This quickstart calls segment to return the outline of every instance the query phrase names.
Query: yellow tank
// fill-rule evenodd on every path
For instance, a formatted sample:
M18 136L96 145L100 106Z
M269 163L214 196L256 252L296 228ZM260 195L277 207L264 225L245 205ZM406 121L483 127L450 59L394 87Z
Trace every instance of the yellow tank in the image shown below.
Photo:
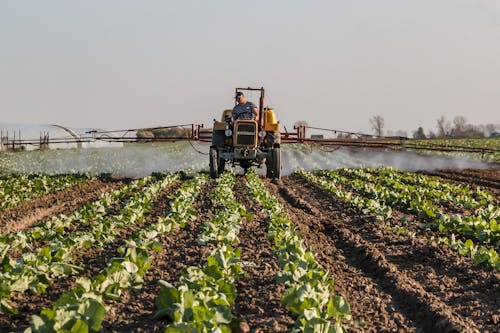
M227 109L225 110L224 110L221 118L221 122L225 122L225 119L226 115L230 115L230 117L232 113L232 109Z
M265 111L265 123L266 125L277 124L277 122L275 114L273 110L269 108L267 108L263 111Z

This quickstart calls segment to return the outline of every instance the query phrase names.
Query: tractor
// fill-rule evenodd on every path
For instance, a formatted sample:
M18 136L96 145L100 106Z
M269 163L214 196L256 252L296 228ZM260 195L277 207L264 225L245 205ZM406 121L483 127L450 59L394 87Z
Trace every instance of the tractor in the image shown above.
M232 109L223 110L221 121L214 120L212 135L212 141L209 153L210 176L217 179L224 170L227 164L238 165L243 168L245 172L252 166L261 167L264 163L266 166L266 177L278 180L281 176L281 152L280 148L281 140L279 129L279 123L276 119L274 111L270 108L264 108L264 102L265 88L235 88L236 94L241 91L260 91L259 110L259 121L248 119L233 120L232 113Z

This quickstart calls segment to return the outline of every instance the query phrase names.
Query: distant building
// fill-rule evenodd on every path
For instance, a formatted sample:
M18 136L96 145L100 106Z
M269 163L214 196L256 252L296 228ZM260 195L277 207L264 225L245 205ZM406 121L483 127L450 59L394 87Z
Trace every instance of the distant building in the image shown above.
M324 135L320 134L313 134L309 137L312 139L324 139Z

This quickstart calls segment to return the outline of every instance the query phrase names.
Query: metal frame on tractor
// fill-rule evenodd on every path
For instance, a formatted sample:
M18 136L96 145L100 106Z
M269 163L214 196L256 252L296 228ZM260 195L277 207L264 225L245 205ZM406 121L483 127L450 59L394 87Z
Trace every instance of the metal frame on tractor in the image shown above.
M259 121L249 119L233 121L231 113L229 109L224 112L221 121L214 120L214 124L212 134L212 143L209 154L210 174L212 178L216 178L224 171L225 167L228 163L241 166L245 171L252 166L261 167L264 163L266 166L266 177L275 179L281 177L282 164L281 159L281 136L279 130L279 123L275 120L274 113L271 109L264 108L264 104L265 88L235 88L235 93L242 91L260 91L259 108Z

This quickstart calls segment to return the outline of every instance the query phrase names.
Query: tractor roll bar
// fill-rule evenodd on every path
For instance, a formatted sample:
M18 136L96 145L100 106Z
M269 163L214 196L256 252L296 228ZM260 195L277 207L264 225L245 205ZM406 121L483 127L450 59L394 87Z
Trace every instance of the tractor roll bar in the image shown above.
M265 95L265 91L264 87L257 88L247 87L246 88L242 87L238 87L236 88L235 89L235 96L238 91L259 91L261 92L259 102L259 125L262 129L263 125L264 127L263 122L264 100ZM236 101L235 104L236 106Z

